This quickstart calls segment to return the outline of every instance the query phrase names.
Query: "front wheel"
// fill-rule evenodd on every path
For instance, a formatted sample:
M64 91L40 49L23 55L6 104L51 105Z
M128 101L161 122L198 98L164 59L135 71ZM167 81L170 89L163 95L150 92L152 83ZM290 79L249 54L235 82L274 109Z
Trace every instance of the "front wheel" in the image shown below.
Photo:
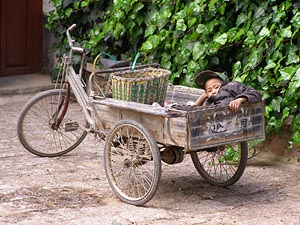
M242 142L240 143L235 143L211 148L202 150L197 152L192 152L191 155L192 160L195 167L201 176L209 183L213 185L225 187L233 184L239 180L243 173L245 169L247 163L248 153L248 149L247 142Z
M104 152L104 161L106 176L111 187L114 192L123 202L134 205L143 205L152 199L158 187L161 175L161 162L160 155L157 144L147 129L139 123L132 120L121 120L114 125L110 130L107 135Z
M36 155L44 157L52 157L59 156L71 151L80 144L87 134L83 127L88 128L89 126L74 95L71 94L68 104L64 100L66 97L66 90L52 89L41 93L31 99L24 107L20 113L17 123L17 131L18 137L22 145L30 152ZM57 119L58 111L63 110L65 104L67 104L67 110L59 127L54 126Z

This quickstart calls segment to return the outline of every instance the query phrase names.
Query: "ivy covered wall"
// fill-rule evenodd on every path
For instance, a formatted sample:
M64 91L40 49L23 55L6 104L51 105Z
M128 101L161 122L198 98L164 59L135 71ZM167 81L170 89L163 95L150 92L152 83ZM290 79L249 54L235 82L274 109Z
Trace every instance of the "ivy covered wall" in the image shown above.
M56 47L59 55L67 49L67 44L64 34L67 27L74 23L78 24L76 30L73 34L79 44L88 50L90 60L102 51L107 52L119 58L132 60L137 52L145 52L153 62L160 63L163 67L172 71L171 82L194 87L194 75L199 71L207 69L226 72L231 79L241 81L261 91L266 104L267 134L278 132L287 119L291 119L291 128L293 132L290 142L300 144L300 113L299 109L300 101L300 73L299 42L300 14L298 1L292 0L281 1L271 0L245 0L241 1L225 0L188 0L184 1L174 0L115 0L111 1L97 0L51 0L56 9L49 14L47 28L54 31L59 41Z

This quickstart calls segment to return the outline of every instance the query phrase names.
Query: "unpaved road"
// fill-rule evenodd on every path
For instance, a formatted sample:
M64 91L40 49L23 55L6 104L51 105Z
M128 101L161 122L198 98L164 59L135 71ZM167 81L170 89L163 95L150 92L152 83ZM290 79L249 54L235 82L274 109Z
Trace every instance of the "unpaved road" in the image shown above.
M186 157L183 163L175 165L163 164L161 181L157 192L153 199L143 207L136 207L120 202L111 190L105 176L102 159L103 143L97 143L92 135L88 136L81 145L67 155L57 158L41 158L33 155L25 150L18 141L16 134L16 118L23 105L33 95L4 96L0 97L0 209L0 224L61 224L130 225L162 224L166 225L199 224L259 224L282 225L300 224L300 164L293 160L288 163L286 157L276 157L268 153L261 154L250 160L245 172L241 179L234 185L228 188L221 188L208 185L198 174L191 161L190 157Z

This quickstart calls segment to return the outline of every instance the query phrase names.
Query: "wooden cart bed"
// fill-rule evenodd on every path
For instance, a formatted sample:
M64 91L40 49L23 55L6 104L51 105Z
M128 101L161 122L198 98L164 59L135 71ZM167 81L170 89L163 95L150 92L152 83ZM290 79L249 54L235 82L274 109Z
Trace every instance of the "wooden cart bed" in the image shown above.
M156 142L163 143L167 145L175 145L184 147L186 152L195 151L209 147L217 146L239 141L245 141L260 138L264 138L265 132L264 105L263 101L253 104L243 104L239 113L234 113L230 111L228 106L222 106L207 108L199 107L195 110L188 111L169 108L167 105L174 103L185 105L189 101L195 101L200 95L203 90L181 86L169 86L165 102L165 107L118 100L110 98L106 98L102 100L93 100L95 106L102 122L107 130L111 127L118 121L122 119L131 119L141 123L148 129L153 136Z

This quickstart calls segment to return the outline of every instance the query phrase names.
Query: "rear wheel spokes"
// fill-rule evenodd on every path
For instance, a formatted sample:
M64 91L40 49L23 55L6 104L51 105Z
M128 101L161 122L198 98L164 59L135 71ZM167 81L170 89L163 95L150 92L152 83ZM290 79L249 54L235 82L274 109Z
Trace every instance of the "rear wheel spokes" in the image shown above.
M191 155L194 165L199 173L205 180L214 185L221 186L226 186L231 185L237 181L241 176L246 166L247 160L248 150L246 141L241 143L235 143L228 145L215 147L209 149L191 153Z

